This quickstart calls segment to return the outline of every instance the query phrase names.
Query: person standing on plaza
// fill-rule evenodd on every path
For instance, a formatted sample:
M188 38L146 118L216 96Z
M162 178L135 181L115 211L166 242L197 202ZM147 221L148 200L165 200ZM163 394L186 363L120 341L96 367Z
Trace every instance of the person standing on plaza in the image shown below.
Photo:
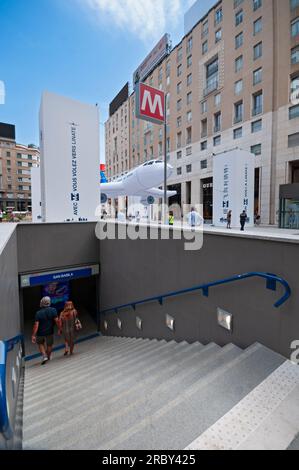
M1 209L0 210L0 223L2 223L3 219L3 213Z
M40 303L40 310L36 313L34 325L32 335L32 343L37 344L40 352L42 356L42 365L45 365L51 358L52 351L54 342L54 325L56 324L59 330L60 325L57 312L55 308L51 308L51 301L50 297L44 297Z
M68 354L73 355L75 340L75 336L76 330L82 329L81 323L78 317L78 313L74 306L73 301L68 301L65 305L63 310L60 315L60 332L63 334L65 342L65 350L64 355L67 356Z
M231 229L232 213L232 212L230 209L227 214L227 229Z
M247 214L245 210L240 214L240 221L241 227L241 231L244 231L245 226L247 219Z

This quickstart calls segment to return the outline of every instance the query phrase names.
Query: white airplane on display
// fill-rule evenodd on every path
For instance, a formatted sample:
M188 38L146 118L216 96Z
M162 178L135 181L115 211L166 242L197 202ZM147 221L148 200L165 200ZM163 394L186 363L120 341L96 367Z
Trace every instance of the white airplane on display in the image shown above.
M114 182L108 182L106 178L102 178L101 185L101 203L105 204L109 198L112 199L124 196L128 196L140 197L143 204L149 205L154 204L155 198L163 198L164 194L164 190L155 187L163 184L164 178L164 162L161 160L151 160L136 168L123 176ZM173 172L172 166L168 164L167 167L167 177L169 178ZM175 191L167 191L167 199L174 196L178 193Z

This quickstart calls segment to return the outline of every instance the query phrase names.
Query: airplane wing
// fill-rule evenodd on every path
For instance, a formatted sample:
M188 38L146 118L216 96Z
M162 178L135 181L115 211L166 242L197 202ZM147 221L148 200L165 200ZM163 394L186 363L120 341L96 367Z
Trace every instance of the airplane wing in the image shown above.
M103 183L100 185L101 195L101 199L102 203L104 203L108 201L106 200L110 198L112 199L121 196L125 195L124 187L123 182L114 182L112 183Z
M148 190L143 190L141 194L140 192L140 196L144 196L149 197L147 196L152 196L156 198L163 198L164 196L164 190L162 190L157 188L153 188ZM177 191L167 191L167 197L169 198L177 195Z

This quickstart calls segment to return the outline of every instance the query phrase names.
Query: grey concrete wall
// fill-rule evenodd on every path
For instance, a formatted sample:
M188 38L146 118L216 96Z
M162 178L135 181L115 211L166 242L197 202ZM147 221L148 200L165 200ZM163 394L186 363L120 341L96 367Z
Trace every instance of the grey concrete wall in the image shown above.
M106 240L101 242L101 309L196 285L251 271L270 272L284 277L290 284L293 291L291 299L282 307L276 310L273 305L283 291L280 286L276 293L265 289L265 281L261 279L251 279L228 285L211 289L209 299L198 293L168 300L162 307L157 303L139 307L136 312L129 310L124 311L118 315L107 315L109 330L105 332L103 326L104 317L101 321L102 332L109 335L172 339L207 342L213 341L221 345L232 342L244 348L257 341L282 354L289 358L291 342L299 337L299 244L205 233L203 249L195 252L184 251L184 240L136 240ZM221 307L234 315L234 328L233 335L217 326L217 307ZM174 334L165 327L165 314L173 316L177 322ZM143 331L137 330L135 323L137 315L144 320ZM123 319L123 331L117 329L117 318Z
M16 336L21 333L19 297L18 278L17 251L17 235L15 230L6 243L1 246L0 261L0 340L6 340ZM10 449L14 446L13 441L7 441L0 433L0 449ZM14 406L17 405L15 401Z
M18 249L19 273L30 272L36 272L71 266L90 264L99 262L99 242L95 236L95 223L63 223L59 224L20 224L17 231L18 237Z
M18 277L17 245L17 235L15 230L4 247L0 255L0 340L9 339L21 333L20 332L19 296Z

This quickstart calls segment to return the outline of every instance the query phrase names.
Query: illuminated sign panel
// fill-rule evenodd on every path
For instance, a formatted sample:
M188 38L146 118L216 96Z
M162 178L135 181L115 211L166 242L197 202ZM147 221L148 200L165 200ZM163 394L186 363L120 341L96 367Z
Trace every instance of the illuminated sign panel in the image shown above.
M164 92L141 83L137 85L136 90L136 118L159 124L163 124L165 121L165 96Z

